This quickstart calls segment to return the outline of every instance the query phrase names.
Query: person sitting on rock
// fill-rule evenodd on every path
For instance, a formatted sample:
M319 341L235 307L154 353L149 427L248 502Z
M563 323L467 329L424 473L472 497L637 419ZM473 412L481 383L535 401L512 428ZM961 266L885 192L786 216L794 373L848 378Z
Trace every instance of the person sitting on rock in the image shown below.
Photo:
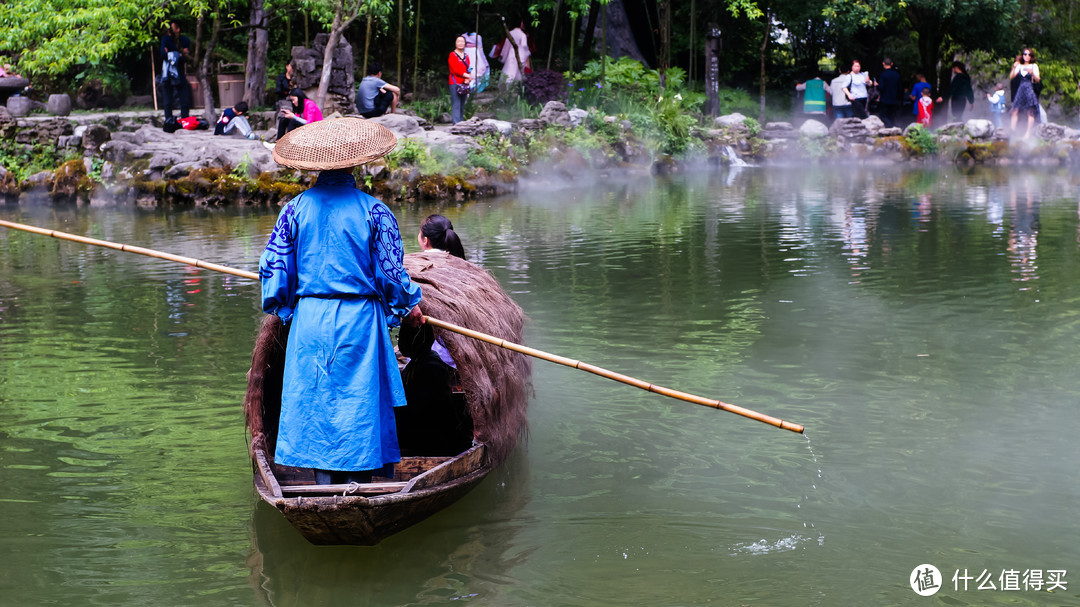
M248 139L252 140L257 138L246 117L248 110L248 105L245 101L241 101L231 108L226 108L222 113L215 126L214 135L228 135L236 132Z
M284 110L279 113L277 133L277 139L283 137L286 133L306 124L323 120L323 116L317 104L306 96L302 90L298 88L290 92L288 98L293 108Z
M380 62L375 61L368 68L368 74L362 80L358 87L356 101L358 112L365 118L372 118L389 113L395 113L400 99L400 88L385 82L382 78L382 67Z

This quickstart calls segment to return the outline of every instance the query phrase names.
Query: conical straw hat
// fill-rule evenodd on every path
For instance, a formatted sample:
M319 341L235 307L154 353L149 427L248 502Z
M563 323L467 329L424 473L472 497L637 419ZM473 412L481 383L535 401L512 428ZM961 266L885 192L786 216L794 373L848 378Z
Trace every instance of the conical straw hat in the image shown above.
M386 155L396 147L397 138L389 129L372 121L356 117L344 117L309 123L287 133L274 145L273 160L284 166L305 170L328 170L348 168L364 164Z

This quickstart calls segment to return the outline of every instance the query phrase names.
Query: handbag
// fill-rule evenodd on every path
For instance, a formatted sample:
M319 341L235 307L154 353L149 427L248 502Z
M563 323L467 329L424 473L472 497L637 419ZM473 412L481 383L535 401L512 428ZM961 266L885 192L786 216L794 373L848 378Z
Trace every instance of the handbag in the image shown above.
M456 91L459 96L464 96L468 95L471 91L470 86L466 84L457 84L456 87Z

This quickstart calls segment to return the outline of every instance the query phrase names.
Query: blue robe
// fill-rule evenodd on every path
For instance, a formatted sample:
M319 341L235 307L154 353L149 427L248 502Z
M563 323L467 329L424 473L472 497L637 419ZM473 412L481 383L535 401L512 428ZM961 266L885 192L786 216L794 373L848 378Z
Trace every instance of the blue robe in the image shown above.
M400 460L393 407L407 404L388 327L394 326L421 300L420 287L412 282L403 264L403 243L395 217L384 204L357 189L351 174L329 171L321 173L315 186L289 202L283 207L259 264L264 312L275 314L289 324L280 423L274 461L282 465L340 471L374 470Z

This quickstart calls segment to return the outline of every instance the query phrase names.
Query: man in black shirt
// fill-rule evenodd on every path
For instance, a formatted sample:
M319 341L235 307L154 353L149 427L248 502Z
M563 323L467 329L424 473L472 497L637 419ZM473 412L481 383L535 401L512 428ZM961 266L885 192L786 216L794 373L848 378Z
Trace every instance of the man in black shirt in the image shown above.
M886 127L893 127L901 105L901 84L899 72L895 68L890 58L884 58L883 63L883 70L878 78L878 91L880 95L879 104L879 115Z

